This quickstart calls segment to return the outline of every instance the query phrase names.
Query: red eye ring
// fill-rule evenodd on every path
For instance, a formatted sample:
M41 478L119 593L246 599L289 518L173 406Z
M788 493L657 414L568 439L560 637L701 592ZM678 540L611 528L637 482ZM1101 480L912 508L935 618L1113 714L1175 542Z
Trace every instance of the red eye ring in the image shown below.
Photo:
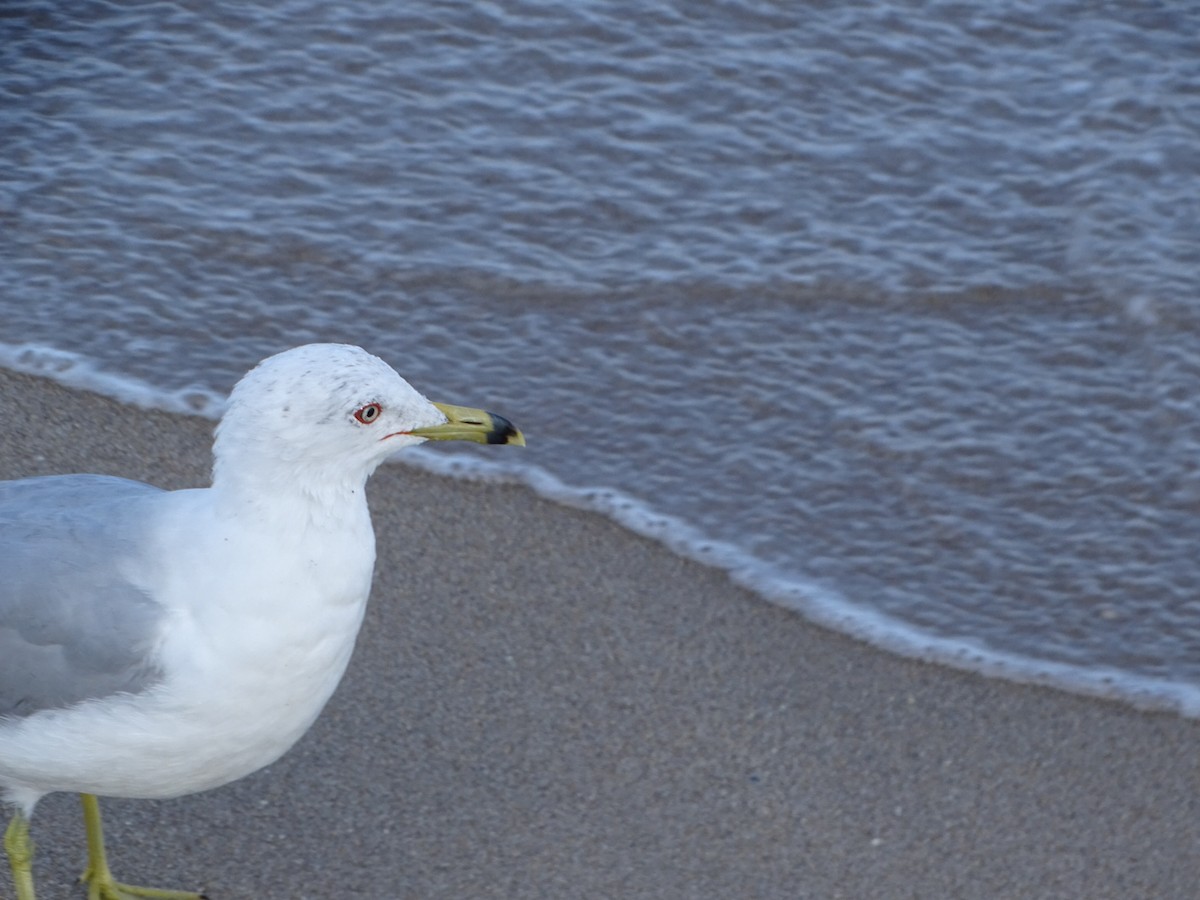
M381 416L383 409L379 403L370 403L357 410L354 414L354 418L359 422L365 425L373 424Z

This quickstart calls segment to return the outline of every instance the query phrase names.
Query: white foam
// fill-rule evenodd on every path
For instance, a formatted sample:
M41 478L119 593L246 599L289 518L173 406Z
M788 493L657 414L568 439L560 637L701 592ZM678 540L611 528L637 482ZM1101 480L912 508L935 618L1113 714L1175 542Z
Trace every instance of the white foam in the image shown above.
M176 413L218 419L225 408L226 396L199 386L184 388L173 392L154 387L131 377L114 374L98 367L85 357L70 352L34 344L0 344L0 366L15 371L48 378L68 387L97 393L140 408L158 409Z
M731 581L771 602L789 609L822 626L857 638L890 653L1018 683L1048 686L1083 695L1124 702L1142 710L1165 711L1200 719L1200 685L1134 675L1118 670L1042 661L991 650L969 639L940 639L869 607L850 602L835 591L764 564L730 543L710 539L687 523L657 512L642 502L611 488L572 488L547 472L491 461L432 455L419 452L405 455L404 462L432 472L460 478L525 484L543 497L563 505L600 513L639 535L658 541L675 554L727 572Z
M401 457L401 462L429 472L459 479L522 484L555 503L604 515L636 534L658 541L673 553L726 572L731 581L824 627L855 637L883 650L904 656L1020 683L1044 685L1083 695L1121 701L1140 709L1173 712L1189 718L1200 718L1200 685L1135 675L1119 670L1046 662L992 650L970 640L937 638L875 610L851 602L833 590L763 563L732 544L711 539L686 522L658 512L643 502L609 487L571 487L550 473L510 459L499 461L418 449ZM52 379L73 388L96 392L136 406L218 419L227 398L204 388L189 388L173 392L157 389L140 381L102 371L79 355L39 346L0 344L0 366Z

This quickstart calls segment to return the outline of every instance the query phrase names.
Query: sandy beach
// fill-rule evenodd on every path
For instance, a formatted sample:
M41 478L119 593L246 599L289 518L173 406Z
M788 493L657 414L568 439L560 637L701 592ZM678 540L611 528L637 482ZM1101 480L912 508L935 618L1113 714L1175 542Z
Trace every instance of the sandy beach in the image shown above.
M370 610L348 676L311 733L277 764L225 789L167 802L106 801L110 856L117 877L134 883L205 890L213 900L328 898L780 898L1022 898L1195 898L1200 878L1200 723L900 659L812 625L733 586L721 573L690 563L595 516L551 505L524 488L452 481L389 464L370 483L379 554ZM212 422L132 408L35 378L1 372L0 478L94 470L174 488L207 484ZM56 794L42 801L33 822L41 900L84 896L74 881L84 862L77 798ZM13 895L5 870L0 897Z

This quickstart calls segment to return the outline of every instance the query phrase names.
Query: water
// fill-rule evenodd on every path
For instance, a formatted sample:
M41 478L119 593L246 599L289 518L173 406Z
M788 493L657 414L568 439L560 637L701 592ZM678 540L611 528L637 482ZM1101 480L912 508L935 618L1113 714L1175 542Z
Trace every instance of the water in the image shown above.
M460 475L519 478L551 497L607 514L815 619L897 651L1195 715L1200 713L1200 307L1200 9L1186 5L877 3L798 6L739 0L713 4L283 2L270 7L180 2L54 4L8 3L0 14L0 362L146 404L212 415L240 373L266 354L309 340L351 340L385 357L429 395L502 409L530 436L528 452L488 458L439 449L421 462Z

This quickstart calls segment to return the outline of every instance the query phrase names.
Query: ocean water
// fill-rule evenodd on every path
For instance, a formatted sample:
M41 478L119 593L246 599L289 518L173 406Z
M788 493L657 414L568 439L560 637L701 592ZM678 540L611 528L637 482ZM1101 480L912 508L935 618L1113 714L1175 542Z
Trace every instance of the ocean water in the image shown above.
M386 358L428 395L502 410L528 433L525 453L420 452L418 463L460 476L519 479L552 498L609 515L812 619L902 653L1195 716L1200 713L1200 7L1171 3L714 3L348 2L71 4L19 0L0 9L0 363L144 404L215 416L236 378L262 356L310 340L353 341Z

